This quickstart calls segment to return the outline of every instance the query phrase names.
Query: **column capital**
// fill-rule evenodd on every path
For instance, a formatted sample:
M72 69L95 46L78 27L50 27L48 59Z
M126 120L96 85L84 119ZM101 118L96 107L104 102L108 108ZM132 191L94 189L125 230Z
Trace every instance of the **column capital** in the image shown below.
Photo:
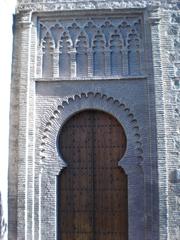
M160 10L158 6L155 6L148 8L149 15L148 20L150 24L150 25L155 26L153 25L157 25L159 24L161 19L160 16Z
M17 25L22 27L27 26L31 26L32 24L32 11L26 10L22 10L24 11L20 11L16 16L16 21Z

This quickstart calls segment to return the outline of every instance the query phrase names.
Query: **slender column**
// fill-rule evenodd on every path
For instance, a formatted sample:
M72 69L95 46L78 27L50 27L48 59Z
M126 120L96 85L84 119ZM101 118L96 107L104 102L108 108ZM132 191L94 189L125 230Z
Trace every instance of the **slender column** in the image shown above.
M93 51L90 49L88 52L88 77L92 77L93 75Z
M139 52L140 64L140 75L144 75L145 73L145 68L144 70L145 66L144 54L144 50L143 47L142 45L140 50L139 48Z
M72 49L70 52L70 57L71 55L70 60L71 58L70 62L71 60L70 67L70 74L71 78L75 78L77 74L76 73L76 49Z
M110 47L106 48L105 53L105 74L106 76L110 76L111 74L111 67L110 56L110 52L109 48Z
M123 76L128 76L129 74L128 59L128 51L126 48L122 50L122 54L123 64Z
M54 78L58 78L59 76L59 52L57 48L55 48L53 54L53 76Z
M42 72L43 58L43 53L42 46L38 46L37 57L37 64L36 68L37 66L36 70L37 68L36 73L37 77L41 78L42 76Z

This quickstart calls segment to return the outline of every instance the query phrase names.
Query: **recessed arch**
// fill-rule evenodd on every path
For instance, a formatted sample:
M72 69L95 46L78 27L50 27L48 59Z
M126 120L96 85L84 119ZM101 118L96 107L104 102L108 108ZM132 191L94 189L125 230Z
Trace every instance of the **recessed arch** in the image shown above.
M49 171L56 172L57 175L61 169L66 166L65 162L63 160L60 156L58 151L57 144L58 133L66 121L74 114L80 111L88 109L93 109L103 111L114 116L119 122L123 128L126 133L127 139L127 149L126 153L123 158L119 164L125 171L128 175L128 171L135 165L143 166L143 151L142 147L140 131L137 120L135 119L134 115L126 105L118 100L112 98L100 93L95 93L89 92L87 93L83 93L80 95L75 95L64 100L56 103L51 108L42 121L42 125L40 135L41 135L40 154L42 163L42 167L49 167ZM137 160L133 162L131 156L136 156ZM51 159L51 166L45 163ZM131 166L128 166L128 162L131 158Z
M56 217L57 209L57 204L56 197L52 199L52 197L56 192L56 177L67 165L63 158L59 154L57 143L57 140L59 131L67 120L74 114L84 110L91 109L103 111L108 113L115 117L122 125L125 131L127 139L127 143L126 152L118 164L124 171L128 177L128 240L139 239L144 239L144 203L142 200L144 197L144 183L143 150L140 127L138 125L138 121L125 102L113 98L98 92L88 92L77 95L69 96L54 103L42 120L42 124L39 132L40 136L40 163L39 165L41 174L40 175L40 182L45 185L41 186L41 196L49 196L51 199L51 206L49 206L49 202L41 198L41 209L46 208L50 215L51 213L52 206L54 206L54 211L52 216L54 220L54 226L57 226L57 221ZM41 216L40 219L44 229L49 229L48 225L46 226L45 216ZM137 184L139 188L139 195L136 194ZM138 209L138 222L137 219L137 212L131 209ZM46 186L51 186L50 188Z

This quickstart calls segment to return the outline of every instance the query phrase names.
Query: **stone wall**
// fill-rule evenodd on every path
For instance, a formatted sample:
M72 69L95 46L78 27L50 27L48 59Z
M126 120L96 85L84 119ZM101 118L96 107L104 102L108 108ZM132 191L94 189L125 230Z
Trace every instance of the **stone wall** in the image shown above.
M132 8L144 8L150 6L150 7L155 6L159 6L166 9L173 9L177 10L179 9L179 5L178 1L174 0L134 0L136 1L129 0L131 1L123 0L113 0L109 1L103 0L92 0L94 1L87 0L83 1L73 0L64 0L66 1L60 0L46 0L44 1L40 0L34 1L36 0L19 0L19 5L18 9L22 9L21 10L30 8L34 10L40 10L38 11L44 10L48 11L68 9L70 10L77 9L104 9L108 8L112 9L116 9L121 8L119 9Z
M166 130L167 152L166 158L168 171L168 215L169 229L170 239L176 240L180 238L180 219L179 215L180 209L180 30L179 26L180 22L180 12L174 11L164 10L162 13L163 17L161 30L162 36L161 43L161 47L163 52L162 56L163 70L164 87L165 97L165 110Z

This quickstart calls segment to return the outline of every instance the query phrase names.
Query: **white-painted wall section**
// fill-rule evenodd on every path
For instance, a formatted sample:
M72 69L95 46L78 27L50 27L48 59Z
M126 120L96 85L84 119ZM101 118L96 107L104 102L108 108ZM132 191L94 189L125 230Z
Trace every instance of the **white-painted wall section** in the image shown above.
M3 213L6 223L7 221L7 182L8 156L8 152L9 130L9 109L10 91L11 71L12 49L12 42L13 38L12 29L13 19L13 15L15 8L15 0L1 0L0 7L0 27L3 33L0 38L0 72L1 88L3 88L0 95L0 109L1 113L0 122L0 147L1 151L0 166L0 191L2 195ZM5 235L3 239L8 239ZM0 238L1 240L1 235Z

